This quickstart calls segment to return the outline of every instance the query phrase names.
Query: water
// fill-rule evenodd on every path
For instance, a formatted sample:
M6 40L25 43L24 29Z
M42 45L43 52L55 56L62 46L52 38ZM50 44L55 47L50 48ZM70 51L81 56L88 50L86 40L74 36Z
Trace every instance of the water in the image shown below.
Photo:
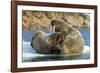
M35 34L36 30L32 31L32 30L27 31L23 31L22 33L23 45L23 62L39 61L52 61L56 60L54 61L59 60L72 60L85 59L89 59L90 57L90 28L86 28L88 29L79 29L79 30L81 33L84 39L85 45L84 47L85 49L82 55L74 56L64 56L56 55L52 55L48 54L50 55L41 54L37 53L30 45L30 41L31 41L33 35ZM50 29L44 30L46 29L42 30L43 31L47 33L50 33Z
M79 30L81 33L84 39L85 43L85 45L90 46L90 28L86 28L88 29L79 29Z

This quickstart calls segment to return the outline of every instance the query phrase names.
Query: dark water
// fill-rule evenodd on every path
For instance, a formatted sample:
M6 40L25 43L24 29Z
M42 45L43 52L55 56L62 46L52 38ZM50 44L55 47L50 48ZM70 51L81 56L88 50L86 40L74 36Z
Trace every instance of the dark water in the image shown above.
M81 55L75 56L67 56L53 55L49 55L39 54L30 46L30 42L33 35L35 34L36 30L34 31L28 30L30 31L23 31L22 34L22 38L24 43L23 44L23 62L39 61L52 61L56 60L54 61L59 60L72 60L85 59L89 59L90 57L90 56L89 52L87 52ZM85 44L86 46L90 46L90 29L88 28L86 29L79 29L79 30L82 35L84 39ZM50 31L48 30L41 30L47 33Z

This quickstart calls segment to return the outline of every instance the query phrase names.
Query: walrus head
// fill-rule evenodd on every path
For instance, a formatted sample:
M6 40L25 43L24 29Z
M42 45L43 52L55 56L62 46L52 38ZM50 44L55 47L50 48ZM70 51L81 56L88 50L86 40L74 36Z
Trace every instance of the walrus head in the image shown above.
M60 32L64 31L68 32L71 27L72 29L71 25L70 25L63 20L61 19L55 19L51 21L51 26L54 27L55 27L55 32ZM53 30L53 29L52 28L52 30Z
M55 19L51 21L51 25L54 26L60 25L61 24L65 24L65 20L64 22L62 19Z

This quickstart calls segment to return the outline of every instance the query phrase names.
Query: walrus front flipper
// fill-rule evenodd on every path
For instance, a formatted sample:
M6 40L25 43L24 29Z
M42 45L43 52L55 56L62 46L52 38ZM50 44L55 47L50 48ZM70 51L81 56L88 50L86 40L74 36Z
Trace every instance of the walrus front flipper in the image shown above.
M58 47L53 47L51 53L51 54L55 54L59 55L60 53L60 49L56 48Z

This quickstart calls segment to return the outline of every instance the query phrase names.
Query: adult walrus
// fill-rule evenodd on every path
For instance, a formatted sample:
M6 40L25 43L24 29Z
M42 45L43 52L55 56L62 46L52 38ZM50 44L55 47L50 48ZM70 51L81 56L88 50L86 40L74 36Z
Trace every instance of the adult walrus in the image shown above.
M81 54L84 48L84 41L82 36L80 32L75 28L68 24L62 20L52 20L51 23L52 27L55 27L55 33L51 34L52 35L47 35L47 34L41 31L37 32L35 36L34 35L31 42L31 46L35 48L37 52L47 54L53 54L68 55L77 55Z
M60 19L56 20L52 20L51 23L52 26L55 26L55 33L50 36L52 40L52 42L54 42L55 43L56 41L56 45L54 46L55 48L53 49L57 48L55 49L59 49L60 53L60 54L64 55L62 54L69 55L78 55L82 53L84 48L84 40L81 34L78 30L79 29L77 29L73 27L69 24L65 22L62 20L58 20Z

